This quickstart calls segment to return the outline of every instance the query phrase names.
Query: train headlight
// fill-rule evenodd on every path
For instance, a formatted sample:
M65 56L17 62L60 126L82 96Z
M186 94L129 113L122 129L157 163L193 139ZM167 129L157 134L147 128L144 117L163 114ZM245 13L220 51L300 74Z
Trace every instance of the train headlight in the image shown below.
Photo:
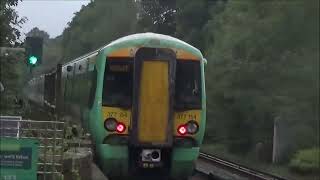
M104 126L106 130L111 131L115 131L117 128L117 124L118 124L116 120L117 119L111 118L107 118L104 123Z
M193 134L197 133L197 132L199 128L199 126L197 122L192 120L190 121L186 124L187 131L189 134Z

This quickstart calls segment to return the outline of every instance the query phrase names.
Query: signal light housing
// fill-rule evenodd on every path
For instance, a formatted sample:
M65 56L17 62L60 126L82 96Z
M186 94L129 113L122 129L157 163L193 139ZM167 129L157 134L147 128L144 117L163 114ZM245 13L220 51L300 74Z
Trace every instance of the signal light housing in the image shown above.
M42 60L43 48L43 38L39 37L26 37L25 43L25 47L26 63L30 66L35 66L39 64L41 64Z

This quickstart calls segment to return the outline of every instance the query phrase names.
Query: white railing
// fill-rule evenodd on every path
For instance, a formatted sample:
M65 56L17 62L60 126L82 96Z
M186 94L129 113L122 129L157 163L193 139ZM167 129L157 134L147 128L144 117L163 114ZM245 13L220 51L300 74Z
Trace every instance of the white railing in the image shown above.
M56 180L58 176L56 175L62 175L63 167L62 168L63 161L64 139L64 122L56 121L44 121L28 120L24 120L18 116L0 116L0 137L8 137L21 139L26 138L34 139L38 139L39 143L39 148L38 171L38 180L52 179Z

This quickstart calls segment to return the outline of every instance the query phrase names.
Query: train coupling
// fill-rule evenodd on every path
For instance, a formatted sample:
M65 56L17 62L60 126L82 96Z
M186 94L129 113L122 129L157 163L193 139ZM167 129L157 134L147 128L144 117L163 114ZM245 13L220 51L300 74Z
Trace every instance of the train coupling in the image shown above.
M143 149L141 153L142 162L160 162L161 160L161 153L160 149Z

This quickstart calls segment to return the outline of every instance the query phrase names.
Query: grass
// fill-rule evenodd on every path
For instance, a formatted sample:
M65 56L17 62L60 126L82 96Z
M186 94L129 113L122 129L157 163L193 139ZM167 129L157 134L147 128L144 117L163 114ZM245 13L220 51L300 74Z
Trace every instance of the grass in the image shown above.
M319 148L313 148L311 149L307 149L298 151L290 162L289 167L294 170L298 172L308 174L306 173L311 173L319 171L320 162L319 157L320 152Z

